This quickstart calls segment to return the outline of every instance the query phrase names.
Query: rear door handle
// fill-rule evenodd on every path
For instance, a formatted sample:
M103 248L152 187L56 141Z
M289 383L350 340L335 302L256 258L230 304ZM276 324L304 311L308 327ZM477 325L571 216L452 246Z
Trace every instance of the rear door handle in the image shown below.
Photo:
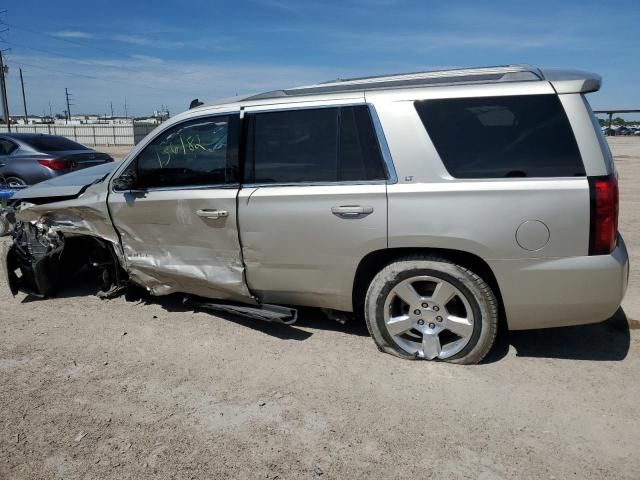
M374 212L374 208L370 206L360 206L357 205L353 206L336 206L331 208L331 212L335 215L341 218L360 218L368 215Z
M228 217L228 211L224 210L208 209L200 209L196 211L197 215L204 218L215 219Z
M6 165L5 163L0 163L0 168L3 167L7 166Z

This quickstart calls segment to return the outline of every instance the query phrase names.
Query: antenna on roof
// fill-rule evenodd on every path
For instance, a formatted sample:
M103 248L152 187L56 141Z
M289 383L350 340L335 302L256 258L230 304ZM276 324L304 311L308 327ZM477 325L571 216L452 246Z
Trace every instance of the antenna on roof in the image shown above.
M192 100L190 104L189 109L191 109L204 105L204 103L200 101L196 98L197 99Z

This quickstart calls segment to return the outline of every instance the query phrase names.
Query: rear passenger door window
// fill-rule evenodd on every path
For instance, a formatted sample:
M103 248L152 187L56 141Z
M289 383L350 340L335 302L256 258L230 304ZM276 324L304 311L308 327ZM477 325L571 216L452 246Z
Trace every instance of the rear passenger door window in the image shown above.
M523 95L517 96L482 97L428 100L415 102L415 107L447 170L454 178L545 177L562 177L585 176L585 170L571 126L557 95Z
M325 183L386 180L386 170L367 106L351 106L345 107L305 109L248 114L245 183L272 184Z

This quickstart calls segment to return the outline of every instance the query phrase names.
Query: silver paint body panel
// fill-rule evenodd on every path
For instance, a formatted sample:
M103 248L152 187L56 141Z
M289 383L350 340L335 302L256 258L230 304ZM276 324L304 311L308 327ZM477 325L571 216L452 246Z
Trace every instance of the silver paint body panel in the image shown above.
M387 215L386 184L372 185L282 186L245 188L240 192L239 213L244 257L249 287L263 302L315 306L348 311L352 310L352 290L355 273L360 261L367 253L387 248ZM350 205L373 207L372 213L362 217L342 219L331 212L332 207Z

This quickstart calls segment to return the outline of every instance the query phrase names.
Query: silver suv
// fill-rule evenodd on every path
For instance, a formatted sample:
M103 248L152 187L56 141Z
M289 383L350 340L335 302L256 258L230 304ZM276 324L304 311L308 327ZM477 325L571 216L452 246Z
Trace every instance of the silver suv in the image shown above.
M85 265L101 274L107 296L131 282L158 296L181 291L209 306L287 323L295 320L295 306L321 307L335 318L362 314L378 349L405 358L437 359L466 364L479 362L491 348L502 316L511 330L582 324L606 320L619 306L626 289L629 267L625 245L618 232L618 186L612 157L584 95L600 88L598 75L572 71L549 71L517 66L453 70L342 80L233 99L192 109L159 126L120 163L74 173L22 191L13 242L5 256L11 291L23 290L43 297L53 294L61 278Z

